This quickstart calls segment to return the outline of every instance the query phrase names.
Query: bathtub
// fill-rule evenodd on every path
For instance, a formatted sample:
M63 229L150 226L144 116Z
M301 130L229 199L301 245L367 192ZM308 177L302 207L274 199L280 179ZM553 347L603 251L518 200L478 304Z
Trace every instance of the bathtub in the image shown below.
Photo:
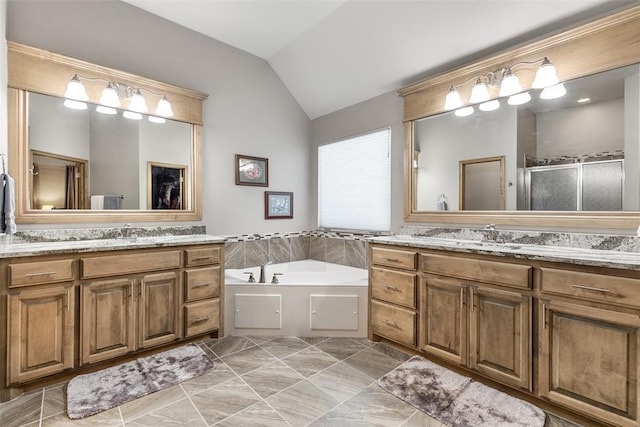
M260 267L241 269L226 269L225 274L225 334L237 336L247 335L270 336L312 336L367 337L368 270L311 260L304 260L278 264L268 264L265 269L265 283L248 283L249 273L253 273L255 279L259 281ZM278 273L278 284L271 284L274 273Z

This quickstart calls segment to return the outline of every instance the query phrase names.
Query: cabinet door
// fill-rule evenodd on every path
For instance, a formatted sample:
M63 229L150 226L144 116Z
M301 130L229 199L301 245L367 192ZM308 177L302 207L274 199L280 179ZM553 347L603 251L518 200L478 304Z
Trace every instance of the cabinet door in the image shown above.
M457 280L428 275L423 279L426 283L426 290L423 294L422 315L420 329L423 335L422 346L423 350L461 365L467 365L467 313L465 305L466 286Z
M640 319L637 315L553 301L541 303L540 329L541 333L539 386L541 395L553 401L615 425L626 426L639 426L638 376L639 366Z
M141 278L139 287L138 320L138 347L143 348L170 342L180 338L178 319L178 294L179 286L177 272L166 272L168 273L148 274Z
M134 294L134 282L127 278L89 282L81 286L81 360L82 364L92 363L108 359L129 353L135 349L133 300Z
M531 348L530 344L531 336L531 297L515 292L470 287L469 305L470 315L470 323L469 338L470 342L469 357L469 367L503 383L529 390L531 390Z
M8 322L9 340L8 359L9 383L25 382L73 368L74 350L74 343L75 303L74 290L72 286L57 285L24 290L8 294Z

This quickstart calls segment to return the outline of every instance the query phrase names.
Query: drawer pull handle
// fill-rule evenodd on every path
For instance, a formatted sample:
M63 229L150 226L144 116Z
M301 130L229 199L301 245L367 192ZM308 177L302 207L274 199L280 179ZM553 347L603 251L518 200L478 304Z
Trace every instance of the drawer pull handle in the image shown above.
M69 311L70 311L70 289L67 289L66 294L66 310Z
M192 322L192 326L193 325L197 323L200 323L208 320L212 317L210 316L207 316L203 317L197 318Z
M542 315L543 329L546 329L547 327L547 304L543 302L542 307L543 312Z
M464 289L462 286L460 289L460 312L462 313L464 310Z
M382 286L384 287L384 288L389 290L396 291L400 291L400 289L392 285L386 284Z
M592 287L588 286L580 285L572 285L572 287L585 290L599 292L605 293L609 293L612 291L611 290L603 288Z
M475 303L474 292L474 288L472 287L470 287L470 295L471 311L474 311L475 309Z
M383 258L387 261L390 262L398 263L401 261L397 258L391 258L385 257L387 258Z
M49 272L30 273L25 274L25 276L31 278L31 277L44 276L48 276L55 275L56 273L55 271L51 271Z
M387 325L393 327L398 328L398 324L396 322L388 320L384 320L383 322Z
M210 256L201 256L199 257L195 257L194 256L193 261L200 261L214 259Z
M193 289L197 288L204 287L208 286L212 284L211 282L205 282L203 283L196 284L192 287Z

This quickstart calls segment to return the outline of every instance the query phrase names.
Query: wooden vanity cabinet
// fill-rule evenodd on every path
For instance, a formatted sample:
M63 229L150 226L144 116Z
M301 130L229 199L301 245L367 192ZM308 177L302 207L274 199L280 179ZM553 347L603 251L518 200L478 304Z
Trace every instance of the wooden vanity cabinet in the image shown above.
M532 324L531 267L525 265L491 261L460 256L423 253L420 261L422 274L421 285L423 298L420 325L422 350L456 364L467 367L502 383L530 391L532 386L531 377L532 346Z
M384 337L410 347L416 347L417 343L418 298L417 289L417 253L413 250L399 248L377 247L370 248L369 289L370 296L369 315L370 324L369 337L372 341L376 335Z
M640 279L607 274L592 273L552 267L542 267L541 272L542 299L540 306L540 358L539 390L541 397L608 423L621 426L640 426L640 401L638 395L638 377L640 373L640 317L638 296L640 292Z
M7 384L20 383L65 371L74 367L74 357L75 351L74 334L76 322L75 301L75 290L67 267L71 265L72 260L64 260L51 270L52 264L46 265L44 271L39 263L17 264L9 264L9 286L7 297ZM47 283L48 279L53 282L61 278L67 280L59 283ZM37 284L28 284L35 276ZM26 273L16 275L16 269ZM43 272L50 273L43 276Z
M193 249L185 251L186 265L184 284L184 337L189 337L211 331L222 329L224 316L222 304L223 282L223 250L219 247Z

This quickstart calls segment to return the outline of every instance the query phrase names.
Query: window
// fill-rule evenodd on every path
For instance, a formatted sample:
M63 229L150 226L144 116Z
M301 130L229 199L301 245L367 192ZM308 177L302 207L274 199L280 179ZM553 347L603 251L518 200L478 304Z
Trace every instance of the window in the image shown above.
M318 204L319 226L323 228L377 231L389 231L391 227L391 212L390 128L320 146L318 150Z

